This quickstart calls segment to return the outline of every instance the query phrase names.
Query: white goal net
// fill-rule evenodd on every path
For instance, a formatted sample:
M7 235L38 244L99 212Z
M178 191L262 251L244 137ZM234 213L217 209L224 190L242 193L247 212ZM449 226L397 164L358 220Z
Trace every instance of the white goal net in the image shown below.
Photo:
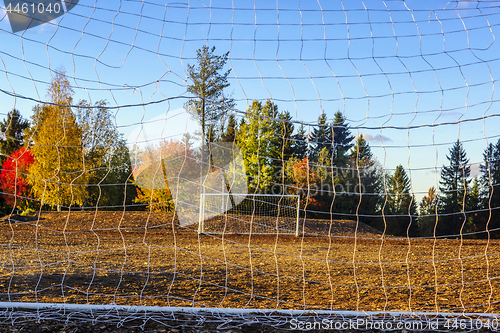
M300 196L296 195L263 195L241 194L212 194L204 193L201 199L201 210L199 228L199 233L232 234L249 234L276 235L280 234L284 235L289 234L299 236L300 230L300 207Z
M128 329L179 330L198 325L210 331L226 328L256 330L333 329L404 331L498 329L500 308L500 101L496 78L500 76L500 7L496 1L310 0L265 1L41 0L3 0L0 13L0 324L21 325L13 329L36 330L22 325L64 323L67 333L86 323L88 330Z

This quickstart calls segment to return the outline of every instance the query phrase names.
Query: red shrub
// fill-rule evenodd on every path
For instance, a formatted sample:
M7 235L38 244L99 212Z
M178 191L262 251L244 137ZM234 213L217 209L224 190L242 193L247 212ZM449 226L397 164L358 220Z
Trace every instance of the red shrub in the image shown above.
M34 158L30 151L22 148L15 152L4 161L0 175L0 190L4 193L3 196L7 204L11 206L15 204L18 206L26 200L18 198L19 196L28 197L30 192L30 186L27 180L27 176L29 168L34 162Z

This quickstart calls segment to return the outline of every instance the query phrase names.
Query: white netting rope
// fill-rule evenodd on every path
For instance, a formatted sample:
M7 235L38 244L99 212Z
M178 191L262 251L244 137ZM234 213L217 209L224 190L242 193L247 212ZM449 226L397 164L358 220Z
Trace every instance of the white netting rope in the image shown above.
M280 330L326 322L334 327L352 321L384 323L423 323L406 329L472 329L495 323L500 303L499 284L500 152L498 100L494 90L500 60L495 38L499 25L499 7L491 1L414 4L398 1L242 3L238 2L156 3L142 0L123 2L64 2L65 13L51 21L13 34L14 24L25 17L34 25L44 17L18 16L8 0L2 8L0 57L5 78L0 84L0 115L1 209L0 240L0 300L6 309L0 323L45 320L104 322L119 326L142 327L150 320L171 328L205 323L216 329L260 323ZM31 120L23 129L19 124L22 118Z

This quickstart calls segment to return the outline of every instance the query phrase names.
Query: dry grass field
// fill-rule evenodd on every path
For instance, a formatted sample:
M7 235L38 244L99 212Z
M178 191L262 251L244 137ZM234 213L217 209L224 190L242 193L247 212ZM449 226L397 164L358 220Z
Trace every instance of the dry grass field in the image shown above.
M415 311L500 312L500 243L496 241L447 239L437 240L384 238L368 226L359 223L355 239L356 222L349 221L304 220L306 236L197 235L197 225L181 227L172 213L122 212L43 212L37 216L3 218L0 225L0 296L2 301L27 302L56 302L102 304L250 308Z

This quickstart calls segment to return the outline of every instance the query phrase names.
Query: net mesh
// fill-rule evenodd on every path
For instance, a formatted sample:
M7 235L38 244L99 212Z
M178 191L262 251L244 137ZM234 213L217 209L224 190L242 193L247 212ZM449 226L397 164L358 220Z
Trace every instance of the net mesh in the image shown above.
M202 225L199 228L200 232L208 233L227 234L288 234L297 235L300 233L299 228L299 196L261 195L221 194L204 194L201 200L202 204L201 221ZM231 202L235 202L234 207Z
M151 1L5 1L0 14L0 71L4 78L0 80L0 192L0 297L3 323L51 319L141 327L151 320L167 327L187 327L196 322L217 329L260 323L275 329L290 329L329 328L396 330L409 323L408 330L498 328L500 236L500 147L498 97L495 87L499 66L497 37L500 9L495 1L451 1L417 2L395 1L220 1L160 3ZM60 3L64 12L40 15L49 3Z

